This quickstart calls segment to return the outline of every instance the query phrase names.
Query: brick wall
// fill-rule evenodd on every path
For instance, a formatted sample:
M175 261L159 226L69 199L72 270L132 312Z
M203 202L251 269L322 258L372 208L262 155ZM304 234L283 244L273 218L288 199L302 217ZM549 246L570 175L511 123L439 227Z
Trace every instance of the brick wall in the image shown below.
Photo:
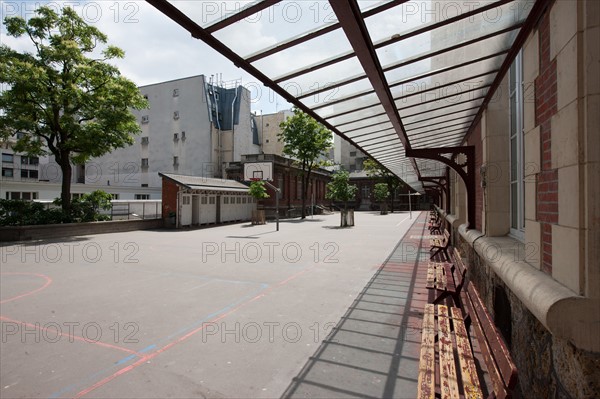
M171 211L176 212L177 208L177 195L179 188L175 183L168 179L163 178L162 183L162 217L166 219Z
M542 238L541 236L542 271L552 275L552 224L558 223L558 171L552 167L551 118L557 111L557 80L556 59L550 59L550 15L548 11L541 20L538 27L539 39L539 75L535 81L535 116L536 126L540 126L541 163L537 181L537 220L541 222Z

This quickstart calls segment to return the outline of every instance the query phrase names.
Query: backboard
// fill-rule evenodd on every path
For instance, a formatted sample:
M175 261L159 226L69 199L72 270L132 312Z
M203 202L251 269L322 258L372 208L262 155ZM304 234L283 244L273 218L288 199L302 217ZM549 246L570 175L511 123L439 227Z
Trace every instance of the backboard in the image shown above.
M273 162L250 162L248 163L244 163L244 180L247 181L259 179L265 181L273 181Z

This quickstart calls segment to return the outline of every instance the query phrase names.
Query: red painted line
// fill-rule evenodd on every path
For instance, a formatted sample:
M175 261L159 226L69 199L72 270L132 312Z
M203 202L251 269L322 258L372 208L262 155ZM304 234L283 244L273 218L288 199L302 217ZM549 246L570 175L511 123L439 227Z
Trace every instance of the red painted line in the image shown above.
M52 283L52 279L46 275L35 273L17 272L11 273L13 272L7 272L3 273L0 273L2 275L16 275L35 276L46 280L45 284L38 288L28 292L9 298L0 301L0 304L3 304L9 302L29 296L34 294L43 290Z
M121 351L141 357L145 356L132 350L112 344L106 343L99 341L95 341L87 339L83 337L78 336L63 332L59 330L53 328L43 327L38 324L33 324L17 320L2 316L0 316L0 320L19 324L42 331L48 331L58 335L66 337L72 340L79 341Z
M125 374L144 364L158 355L166 351L176 345L186 340L204 329L205 324L204 324L173 341L167 344L161 348L141 358L134 363L123 368L88 387L82 390L73 397L76 399L80 398L101 387L120 376ZM251 303L265 296L270 291L274 290L274 288L284 285L318 266L317 264L307 269L301 271L267 289L262 293L242 303L236 307L206 323L214 323L224 318Z

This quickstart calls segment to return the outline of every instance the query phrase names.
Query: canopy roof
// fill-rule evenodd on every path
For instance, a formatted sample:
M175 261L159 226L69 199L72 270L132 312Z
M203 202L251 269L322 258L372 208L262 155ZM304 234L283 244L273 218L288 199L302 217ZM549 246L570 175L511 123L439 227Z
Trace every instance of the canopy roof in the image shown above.
M364 0L297 1L277 0L222 2L146 0L163 13L255 77L288 101L311 115L335 133L345 138L417 190L424 189L420 178L443 175L446 166L437 161L412 158L411 150L459 146L476 125L548 0L508 0L471 2L427 1L386 1Z

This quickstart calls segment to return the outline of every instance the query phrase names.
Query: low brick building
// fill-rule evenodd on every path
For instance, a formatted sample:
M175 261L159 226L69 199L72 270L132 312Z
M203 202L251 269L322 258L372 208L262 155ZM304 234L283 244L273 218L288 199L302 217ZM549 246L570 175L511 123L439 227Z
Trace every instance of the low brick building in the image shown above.
M238 181L162 173L158 173L162 179L162 215L165 225L177 227L194 226L251 220L251 211L256 208L256 201L250 196L248 187Z
M255 162L273 162L273 185L281 190L279 201L280 209L280 217L293 216L300 212L301 206L301 180L300 169L294 165L294 160L273 154L260 154L258 155L242 155L242 161L239 163L231 163L227 169L227 174L228 178L239 181L244 180L243 171L243 167L244 163ZM315 205L328 207L332 201L325 199L326 185L330 180L331 172L321 168L312 171L308 191L306 205L310 206L313 200ZM276 199L274 190L268 189L269 198L260 201L260 205L266 209L270 215L275 211Z

